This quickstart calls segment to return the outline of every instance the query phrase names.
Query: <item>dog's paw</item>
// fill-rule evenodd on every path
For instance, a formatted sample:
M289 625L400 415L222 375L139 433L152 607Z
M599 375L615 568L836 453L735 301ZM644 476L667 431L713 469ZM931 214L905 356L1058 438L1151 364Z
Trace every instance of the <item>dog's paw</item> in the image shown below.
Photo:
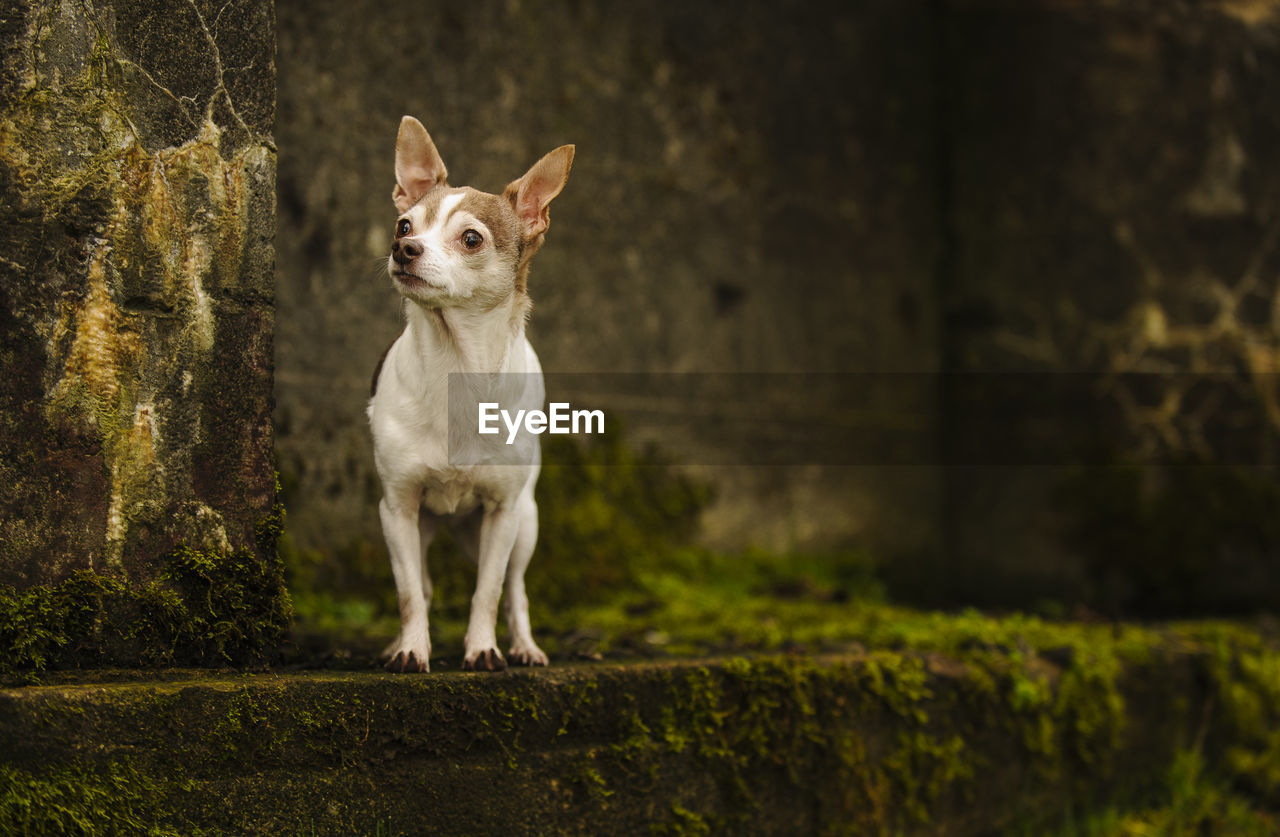
M386 670L396 673L424 673L429 672L429 658L425 655L419 656L416 651L401 651L396 653L385 665Z
M496 649L490 648L470 654L464 659L463 668L469 671L487 671L494 672L506 670L507 663Z
M512 646L507 653L512 665L525 666L549 666L549 658L537 645L531 644L524 646Z

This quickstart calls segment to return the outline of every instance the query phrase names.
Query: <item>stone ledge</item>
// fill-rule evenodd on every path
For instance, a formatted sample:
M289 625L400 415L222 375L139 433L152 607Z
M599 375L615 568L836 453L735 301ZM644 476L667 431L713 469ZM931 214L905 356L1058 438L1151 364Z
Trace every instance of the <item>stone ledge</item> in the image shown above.
M826 657L781 656L653 663L572 665L494 675L443 673L420 676L329 672L245 674L171 671L158 678L37 686L0 690L0 830L34 833L149 831L160 833L454 834L811 833L880 832L974 834L1056 819L1074 805L1116 800L1164 771L1176 750L1205 735L1207 690L1202 655L1172 653L1132 668L1116 681L1096 677L1069 661L1065 669L1037 656L1032 665L1011 665L1005 654L964 660L932 654L874 652Z

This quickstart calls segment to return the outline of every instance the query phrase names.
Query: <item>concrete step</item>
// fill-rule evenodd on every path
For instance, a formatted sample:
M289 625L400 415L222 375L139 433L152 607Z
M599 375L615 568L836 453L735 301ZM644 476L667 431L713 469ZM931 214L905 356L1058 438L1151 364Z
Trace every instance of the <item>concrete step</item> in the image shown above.
M577 664L491 674L445 672L411 676L366 672L243 673L206 671L62 675L62 682L0 690L0 833L467 834L622 834L987 833L1051 821L1071 808L1134 793L1163 772L1178 749L1202 742L1214 718L1206 654L1170 651L1110 672L1067 659L979 649L960 655L880 651L832 656L784 656L614 664Z

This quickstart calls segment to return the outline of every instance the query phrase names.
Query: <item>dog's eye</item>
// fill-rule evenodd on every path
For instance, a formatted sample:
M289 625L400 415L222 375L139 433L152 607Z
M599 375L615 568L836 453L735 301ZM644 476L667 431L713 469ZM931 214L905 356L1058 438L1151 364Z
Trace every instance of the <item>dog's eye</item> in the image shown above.
M484 241L482 235L473 229L467 229L462 235L460 240L467 249L473 250L479 247Z
M411 222L407 219L402 219L397 222L396 231L397 237L402 237L409 234L411 230Z

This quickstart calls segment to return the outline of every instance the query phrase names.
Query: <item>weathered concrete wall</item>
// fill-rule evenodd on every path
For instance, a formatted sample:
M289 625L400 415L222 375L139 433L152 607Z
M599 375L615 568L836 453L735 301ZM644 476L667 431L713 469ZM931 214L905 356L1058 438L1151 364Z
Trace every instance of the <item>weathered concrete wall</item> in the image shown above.
M933 111L933 31L928 2L754 3L727 6L505 3L429 4L420 11L362 0L324 8L292 0L280 3L280 196L277 448L290 491L291 533L305 549L381 542L375 510L378 495L363 412L371 369L398 327L398 301L383 271L394 213L389 199L396 125L404 112L422 118L448 163L451 182L497 191L551 147L576 142L574 173L555 205L553 228L533 267L531 336L547 371L567 373L654 372L770 373L933 372L938 366L934 275L938 241ZM719 394L652 400L654 414L666 419L659 441L686 461L732 463L752 446L777 443L776 427L744 428L741 418L782 402L798 417L786 434L910 428L905 467L841 467L820 456L775 467L714 467L703 471L721 490L706 519L706 537L721 545L834 546L862 541L890 550L923 549L936 542L937 483L931 378L902 376L903 397L883 404L855 403L835 417L799 378L755 379L734 396L737 424L717 440L685 438L720 404ZM591 389L566 393L574 402L614 403Z
M948 461L960 467L946 469L950 590L962 599L1014 603L1049 597L1169 611L1258 605L1280 594L1275 566L1280 540L1266 520L1275 519L1280 336L1280 3L957 2L947 15L943 98L950 165L944 334L948 389L943 405ZM1167 467L1187 459L1263 467L1245 476ZM1101 465L1129 462L1139 475ZM1163 584L1185 588L1167 602Z
M662 3L635 10L494 3L406 18L393 8L358 2L319 16L299 2L282 5L282 214L278 432L282 469L291 479L298 542L309 549L378 542L373 478L362 412L368 370L397 326L397 301L382 275L393 126L404 111L426 120L458 181L496 190L549 147L576 141L579 158L534 273L532 337L551 372L889 373L880 386L852 376L842 409L832 410L818 378L744 378L742 392L639 396L648 423L630 427L701 469L721 490L702 532L713 545L806 548L862 544L887 557L896 586L928 598L1025 605L1043 598L1125 606L1166 597L1149 589L1164 575L1184 589L1154 609L1175 612L1223 578L1210 609L1232 609L1280 592L1268 567L1280 547L1280 528L1242 524L1243 512L1203 517L1226 481L1235 495L1221 506L1276 516L1275 474L1171 473L1163 465L1184 458L1272 467L1280 423L1277 195L1280 191L1280 21L1277 3L1130 4L969 1L949 3L753 4L720 11ZM831 443L829 452L776 467L721 467L800 434ZM606 385L561 393L610 405ZM1095 466L1135 462L1140 475ZM1168 523L1207 519L1194 533ZM858 439L870 453L839 447Z
M109 659L172 658L192 623L183 620L185 598L217 589L225 561L249 572L241 582L255 586L232 619L214 603L192 619L265 620L264 638L280 631L284 598L273 549L272 375L274 188L274 28L271 2L5 2L0 10L3 32L0 72L0 414L0 584L5 584L0 636L18 643L6 665L30 653L98 656L100 640L113 646ZM150 604L137 611L144 590Z

